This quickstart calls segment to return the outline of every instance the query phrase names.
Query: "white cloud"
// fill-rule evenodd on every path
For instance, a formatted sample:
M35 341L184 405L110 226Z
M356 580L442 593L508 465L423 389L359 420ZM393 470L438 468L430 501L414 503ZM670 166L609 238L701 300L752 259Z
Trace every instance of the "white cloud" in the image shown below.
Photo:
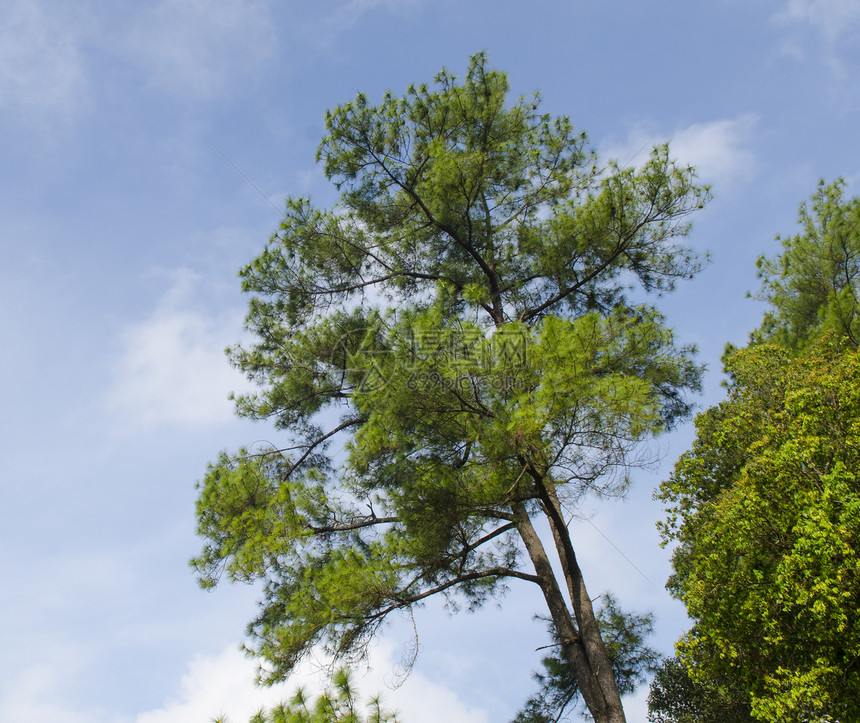
M232 723L245 723L261 708L269 708L291 697L300 685L312 696L318 695L325 687L327 675L320 663L303 663L287 683L269 689L255 684L255 663L238 650L238 646L229 646L217 654L195 656L189 663L174 693L158 708L138 713L131 717L104 710L75 710L58 691L63 687L63 679L77 671L74 657L55 658L45 664L30 666L0 684L0 720L38 723L182 723L211 721L215 716L223 716ZM448 689L415 670L399 688L392 689L389 683L397 654L392 642L384 640L371 651L368 669L354 671L353 680L359 691L361 701L380 695L384 709L397 711L405 723L489 723L488 712L469 705ZM624 699L629 720L644 720L647 713L647 685L633 696Z
M755 118L749 114L735 119L693 124L675 133L671 140L671 149L679 160L696 166L704 179L722 182L750 179L754 172L755 158L747 146L755 124Z
M147 427L160 423L198 426L224 422L232 416L232 405L228 398L229 393L246 389L248 384L242 375L230 367L223 350L238 340L241 334L242 311L237 310L213 314L194 306L192 297L197 278L193 272L185 269L173 273L174 283L152 314L146 319L132 325L120 334L121 351L113 371L112 382L107 394L107 405L130 427Z
M178 695L165 703L163 707L137 715L134 723L185 723L189 721L209 721L215 716L228 716L229 720L244 723L262 706L269 706L277 703L285 697L285 691L278 689L261 689L254 684L254 666L237 648L231 647L214 656L198 656L189 663L188 671L181 680Z
M744 115L731 119L726 119L703 123L696 123L677 130L670 136L653 133L640 126L631 130L624 142L610 142L601 148L601 156L616 159L622 166L633 165L639 166L646 161L651 148L660 143L669 141L671 156L681 163L693 165L702 180L722 186L750 180L755 170L755 157L749 146L756 120L753 115Z
M178 696L158 709L136 716L135 723L182 723L211 720L214 715L225 715L233 723L245 723L260 707L269 707L290 698L299 685L314 696L324 689L326 677L318 664L304 663L292 677L289 683L275 688L260 688L254 684L255 664L234 648L229 648L214 656L199 656L190 663L187 673L182 679ZM367 672L357 671L354 680L364 701L379 694L386 709L399 711L407 723L437 723L441 720L451 723L488 723L486 712L468 706L450 691L417 672L413 672L399 688L393 690L386 684L394 667L395 650L392 643L384 641L371 652Z
M87 86L80 47L82 29L76 18L70 17L56 7L45 8L42 3L31 0L8 0L0 5L0 109L30 116L34 113L67 116L75 107Z
M153 5L144 4L139 14L132 18L129 33L121 34L117 52L127 57L144 69L151 85L195 97L211 97L222 92L228 83L256 71L275 49L274 26L267 3L260 0L161 0Z

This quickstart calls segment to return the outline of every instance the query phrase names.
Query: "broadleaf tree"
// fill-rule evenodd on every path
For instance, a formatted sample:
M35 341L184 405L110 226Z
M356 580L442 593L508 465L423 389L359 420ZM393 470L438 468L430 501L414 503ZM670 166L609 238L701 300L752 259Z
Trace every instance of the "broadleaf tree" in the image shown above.
M736 352L727 362L734 378L727 400L697 418L697 438L692 449L681 457L670 480L661 487L661 497L672 505L663 534L676 544L670 588L685 604L694 624L677 648L694 682L729 680L746 693L753 717L766 721L857 720L860 715L856 692L860 686L860 496L856 472L860 463L860 358L855 350L840 352L824 340L796 358L783 348L765 344Z
M671 478L661 486L659 495L669 506L663 540L676 544L670 588L685 604L695 626L679 643L680 662L698 690L707 690L711 703L749 709L760 720L852 720L860 716L856 701L860 655L860 559L860 490L857 486L860 374L857 358L860 268L860 199L843 199L844 182L821 182L810 202L800 206L801 233L779 239L782 249L777 255L758 259L763 298L771 307L745 349L728 348L723 361L729 376L728 399L696 418L697 437L691 450L681 457Z
M539 96L509 101L507 77L474 55L462 83L448 72L373 106L363 94L329 112L317 158L342 194L333 209L318 209L308 199L288 199L284 220L261 254L240 272L244 291L252 294L246 324L255 341L230 352L233 363L259 385L259 391L236 399L240 416L273 422L286 441L221 454L200 483L198 530L205 544L194 564L205 587L221 579L262 583L260 611L248 628L250 650L263 659L262 680L281 681L313 646L321 645L338 658L358 653L391 612L411 609L435 594L474 608L515 581L538 586L585 704L597 721L624 721L620 697L567 525L569 504L587 494L622 494L643 442L689 412L687 395L699 387L700 369L653 308L627 300L628 288L639 287L638 299L665 292L700 268L700 257L678 243L689 231L688 217L710 197L689 168L676 166L662 145L639 170L600 163L568 119L538 113ZM550 543L536 533L536 519L549 525Z

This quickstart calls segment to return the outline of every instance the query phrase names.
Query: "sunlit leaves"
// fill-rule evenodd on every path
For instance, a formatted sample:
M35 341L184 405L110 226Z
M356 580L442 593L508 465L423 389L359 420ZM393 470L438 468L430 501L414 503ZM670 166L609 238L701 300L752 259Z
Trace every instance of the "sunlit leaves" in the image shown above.
M767 345L736 353L728 362L735 379L727 401L697 419L698 438L692 450L681 458L671 479L661 487L661 497L672 505L672 519L664 529L667 541L677 541L671 588L685 603L696 624L679 648L697 675L735 680L748 691L754 715L766 720L800 720L805 716L827 714L844 721L858 716L855 694L860 678L856 663L860 650L860 492L856 472L860 463L860 359L855 352L838 352L824 342L808 349L802 358L792 359L786 351Z

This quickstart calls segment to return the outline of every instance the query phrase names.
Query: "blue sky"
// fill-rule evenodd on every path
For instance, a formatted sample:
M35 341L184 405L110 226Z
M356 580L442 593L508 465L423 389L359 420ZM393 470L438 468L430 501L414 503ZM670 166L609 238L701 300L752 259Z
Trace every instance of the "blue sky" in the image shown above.
M509 73L514 95L542 91L544 110L570 116L603 155L636 164L662 139L714 186L715 201L696 218L691 242L713 258L705 272L659 303L683 341L697 344L709 370L703 407L720 399L719 357L725 342L743 343L762 310L745 292L756 289L755 257L775 251L774 234L794 232L797 207L821 178L845 177L854 196L860 184L860 2L856 0L573 1L451 0L323 0L317 3L265 0L163 0L103 3L95 0L4 0L0 12L0 353L2 485L0 620L0 721L85 723L194 723L224 712L240 722L257 706L286 694L253 688L253 666L237 652L245 623L254 614L254 590L232 588L200 592L185 561L198 551L193 531L194 483L220 449L274 437L272 429L233 419L227 394L246 384L223 359L224 347L241 339L244 303L234 275L275 230L286 195L310 195L322 206L336 198L313 159L326 110L364 91L373 99L430 78L444 66L462 74L470 54L486 49L492 65ZM413 643L413 620L401 619L386 630L360 687L379 692L411 722L483 723L508 719L534 687L529 678L544 640L542 624L531 619L542 605L532 592L515 590L500 605L453 617L432 603L415 615L421 653L407 682L392 691L397 664ZM669 568L653 525L661 510L649 496L691 438L689 426L655 443L664 460L657 469L638 471L626 502L587 505L572 528L592 594L613 589L626 607L657 614L656 645L666 652L686 626L682 608L662 590ZM644 720L644 693L629 701L629 720ZM312 663L296 679L314 682Z

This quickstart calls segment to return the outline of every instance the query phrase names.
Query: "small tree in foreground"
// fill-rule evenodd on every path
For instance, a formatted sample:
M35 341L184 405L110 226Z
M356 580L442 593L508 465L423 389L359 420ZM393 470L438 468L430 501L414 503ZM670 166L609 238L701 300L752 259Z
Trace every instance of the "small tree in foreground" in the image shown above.
M199 486L198 529L206 544L194 562L204 586L214 586L225 573L231 581L262 581L263 601L249 629L251 651L266 661L263 681L281 681L313 646L321 644L337 658L358 653L389 615L437 596L475 608L516 580L540 588L565 661L595 721L624 721L619 693L568 529L567 503L588 494L619 495L625 490L628 466L640 460L641 442L689 412L685 394L698 388L700 371L651 307L630 305L624 292L632 286L657 294L698 270L698 260L674 241L688 232L686 217L709 198L689 169L674 166L665 147L657 148L641 170L602 166L567 119L537 114L538 97L506 103L507 78L475 55L462 85L443 71L432 89L422 84L373 107L363 95L329 113L319 153L327 176L344 192L334 210L319 210L305 199L290 199L283 222L261 255L241 272L244 290L252 295L246 324L256 341L231 351L232 361L261 387L259 392L236 399L240 416L273 421L287 442L220 455ZM549 525L550 547L535 532L536 519Z
M396 715L383 709L379 698L371 699L367 705L365 714L361 712L359 698L346 669L341 669L335 672L332 682L333 687L321 695L314 701L310 700L306 692L300 688L289 702L281 704L269 710L260 710L248 723L400 723ZM229 723L225 718L214 719L212 723Z

